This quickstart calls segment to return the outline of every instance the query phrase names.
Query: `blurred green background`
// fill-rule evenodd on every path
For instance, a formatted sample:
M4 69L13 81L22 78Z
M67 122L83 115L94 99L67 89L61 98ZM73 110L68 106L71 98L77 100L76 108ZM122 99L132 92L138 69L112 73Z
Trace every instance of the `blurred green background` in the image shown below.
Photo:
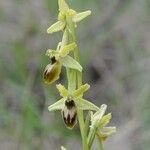
M108 139L104 146L106 150L149 150L150 144L150 51L150 0L67 0L73 10L81 11L91 9L92 15L87 19L78 24L77 31L81 62L84 68L84 81L91 84L91 88L86 95L87 98L99 106L103 103L108 104L108 111L113 113L113 118L111 124L117 126L117 133ZM0 150L58 150L62 144L71 150L81 150L81 141L78 126L72 131L67 130L64 125L61 118L60 112L52 113L48 112L47 107L60 98L56 90L55 85L49 86L44 85L42 77L44 68L49 62L48 57L45 56L45 51L49 48L55 48L57 44L61 39L63 33L57 33L53 35L49 35L45 32L49 26L56 21L58 11L57 0L0 0ZM65 83L65 70L64 69L59 82ZM97 150L95 143L92 150Z

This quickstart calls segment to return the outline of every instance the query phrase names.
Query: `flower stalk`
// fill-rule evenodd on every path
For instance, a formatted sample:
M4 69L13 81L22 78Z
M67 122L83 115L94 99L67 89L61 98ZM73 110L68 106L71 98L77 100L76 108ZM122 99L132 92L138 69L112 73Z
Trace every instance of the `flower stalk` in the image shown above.
M61 111L62 117L65 124L68 129L73 129L75 125L79 122L80 131L82 140L83 150L90 150L93 142L96 136L98 143L99 150L103 150L102 146L102 142L111 134L115 132L116 128L114 127L105 127L109 122L111 118L111 114L104 115L107 107L104 103L100 108L95 105L87 100L83 98L85 92L91 87L87 84L82 84L82 67L79 60L79 54L76 37L76 31L77 23L85 18L91 14L90 10L78 13L74 10L70 9L67 3L63 0L58 0L59 9L58 20L57 22L50 26L47 30L49 34L60 31L64 32L63 33L62 41L58 43L56 50L50 49L46 51L46 55L50 58L51 62L46 68L44 72L44 80L46 84L51 84L57 80L58 80L59 76L61 72L61 68L64 67L66 68L66 71L68 83L68 88L60 84L56 85L60 95L62 98L55 103L49 106L48 109L50 111L54 111L56 110ZM83 111L88 111L86 118L84 118ZM61 150L67 150L62 145Z

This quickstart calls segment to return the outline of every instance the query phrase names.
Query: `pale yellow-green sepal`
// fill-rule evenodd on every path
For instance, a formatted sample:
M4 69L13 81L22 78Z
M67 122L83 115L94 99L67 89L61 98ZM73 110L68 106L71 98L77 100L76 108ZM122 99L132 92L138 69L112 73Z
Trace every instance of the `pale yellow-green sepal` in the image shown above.
M85 91L86 92L90 87L90 85L89 84L85 84L81 86L76 90L75 91L73 94L74 97L79 97L83 95Z
M64 67L65 66L67 68L69 68L77 70L81 72L82 71L82 67L76 60L71 57L72 56L67 55L67 56L60 59L60 61Z
M77 46L75 42L73 43L72 43L63 47L60 51L60 56L63 57L64 57L69 54L70 51L75 49Z
M82 98L78 98L75 100L76 106L77 108L83 110L91 110L96 111L100 109L97 107L97 106L90 102Z
M65 100L67 99L63 98L61 99L48 107L49 112L50 111L61 110L63 109L65 105Z
M56 84L57 90L58 88L59 94L63 97L67 97L68 95L68 91L63 85L59 84L57 86Z
M74 15L72 19L74 23L75 21L75 23L79 22L91 14L91 11L89 10L84 12L78 13L75 15Z
M47 29L47 33L49 33L49 34L63 30L65 27L66 23L62 21L58 21L52 25Z

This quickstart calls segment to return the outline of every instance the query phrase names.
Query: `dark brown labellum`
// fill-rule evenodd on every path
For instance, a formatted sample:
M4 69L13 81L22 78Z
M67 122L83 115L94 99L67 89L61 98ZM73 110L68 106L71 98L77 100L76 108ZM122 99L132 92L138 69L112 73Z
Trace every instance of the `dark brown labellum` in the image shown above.
M76 125L77 121L77 113L75 104L73 100L67 99L65 103L64 109L62 111L62 115L65 125L70 129L71 129Z
M44 74L44 80L46 84L50 84L56 81L59 77L61 70L61 65L57 60L56 62L55 58L52 59L52 64L48 64L45 69Z

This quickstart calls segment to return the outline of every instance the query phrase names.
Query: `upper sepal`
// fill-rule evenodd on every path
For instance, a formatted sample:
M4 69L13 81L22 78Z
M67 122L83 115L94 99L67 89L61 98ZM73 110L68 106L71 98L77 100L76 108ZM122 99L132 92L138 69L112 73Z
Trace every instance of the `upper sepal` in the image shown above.
M63 85L59 84L57 86L56 84L57 90L58 88L59 94L63 97L67 97L68 95L68 91Z
M76 97L82 97L85 92L90 88L90 85L88 84L83 84L85 85L81 85L78 89L73 92L73 96Z
M61 12L67 12L69 9L69 7L65 1L66 0L58 0L59 10Z

